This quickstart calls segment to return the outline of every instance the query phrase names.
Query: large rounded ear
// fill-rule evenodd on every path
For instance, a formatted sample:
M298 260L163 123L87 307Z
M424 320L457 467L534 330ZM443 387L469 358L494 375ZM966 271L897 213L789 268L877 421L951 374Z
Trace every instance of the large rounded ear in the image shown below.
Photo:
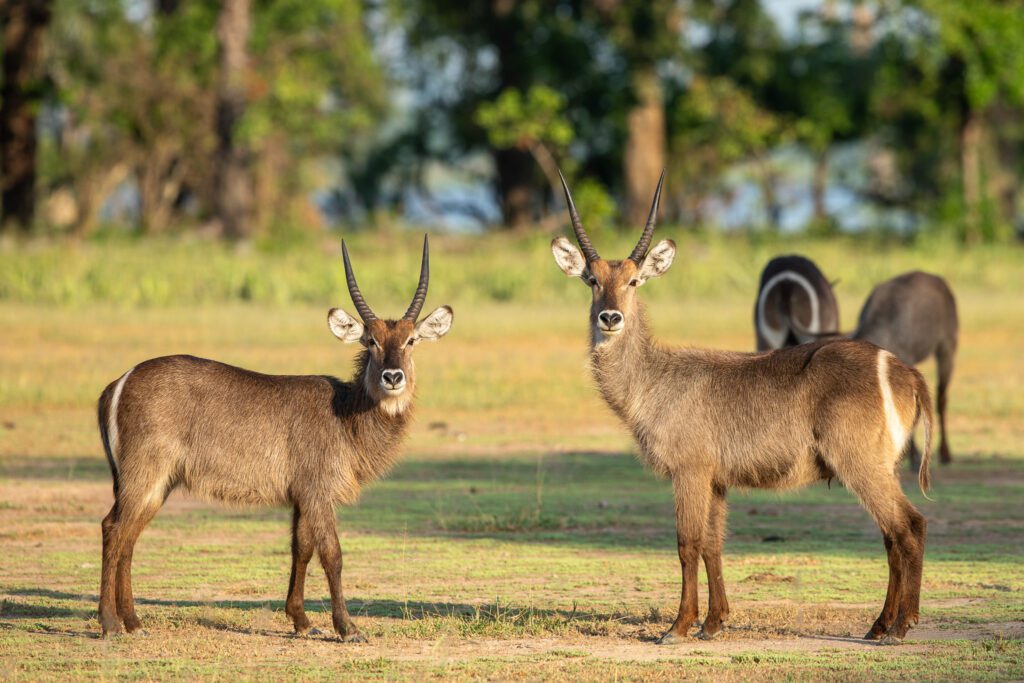
M586 266L586 262L580 251L563 236L555 238L552 242L551 247L556 263L563 272L568 276L573 277L577 277L581 276Z
M333 334L342 341L346 343L350 343L358 341L363 335L364 329L363 324L339 308L334 308L329 311L328 318L328 324Z
M441 306L432 312L417 324L415 329L417 338L434 341L442 337L449 331L453 321L453 310L448 306Z
M664 239L655 245L646 256L639 270L637 279L641 285L649 279L661 276L667 271L672 264L676 254L676 245L673 240Z

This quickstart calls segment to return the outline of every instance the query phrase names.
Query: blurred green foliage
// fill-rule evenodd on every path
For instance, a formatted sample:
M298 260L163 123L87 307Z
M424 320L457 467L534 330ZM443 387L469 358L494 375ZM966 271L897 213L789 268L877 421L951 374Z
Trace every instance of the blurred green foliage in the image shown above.
M357 0L254 0L246 6L242 110L224 131L225 38L218 32L225 5L213 0L90 1L56 0L38 69L46 96L40 118L38 233L84 237L113 224L143 234L217 232L226 140L241 150L240 172L253 195L249 237L300 242L335 219L361 226L388 225L389 214L408 214L410 196L459 185L462 193L434 215L460 205L477 223L492 220L492 207L474 205L482 182L492 182L504 225L522 230L548 226L561 207L556 169L564 169L597 224L634 221L640 195L648 196L661 165L668 170L663 215L697 230L737 224L733 211L750 231L794 224L793 215L813 234L832 234L854 214L871 231L935 233L970 243L1008 241L1024 224L1020 187L1024 168L1024 3L1001 0L887 0L822 0L785 8L760 0L611 0L501 1L458 5L436 0L364 3Z

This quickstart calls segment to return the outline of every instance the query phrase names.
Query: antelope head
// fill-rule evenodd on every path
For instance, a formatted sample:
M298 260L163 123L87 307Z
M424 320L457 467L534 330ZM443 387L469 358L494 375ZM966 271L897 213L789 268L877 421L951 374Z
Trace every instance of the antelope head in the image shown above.
M629 257L623 260L606 260L601 258L591 244L575 206L565 179L560 175L572 224L579 249L562 236L552 241L552 251L557 265L567 276L580 278L593 291L590 318L592 337L595 347L611 342L622 334L637 318L636 289L652 278L658 277L665 273L671 265L676 253L676 244L671 240L662 240L649 250L655 225L664 177L664 171L659 180L646 225L640 238Z
M345 343L359 342L365 349L362 380L369 395L394 413L404 408L413 394L415 383L415 369L412 357L413 346L424 340L435 341L448 333L453 320L453 310L448 306L441 306L417 322L427 294L429 279L429 246L425 235L419 283L410 305L400 320L382 320L376 316L363 297L358 286L344 241L342 247L348 289L361 322L339 308L329 310L328 323L333 334Z

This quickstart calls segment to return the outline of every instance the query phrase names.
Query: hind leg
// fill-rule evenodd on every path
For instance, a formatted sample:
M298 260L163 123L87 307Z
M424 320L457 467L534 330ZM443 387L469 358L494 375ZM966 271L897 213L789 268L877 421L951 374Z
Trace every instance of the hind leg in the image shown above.
M911 504L904 494L894 473L885 474L876 468L852 471L844 483L859 499L878 524L886 541L890 573L887 595L882 611L865 638L881 638L884 644L900 643L910 628L918 622L926 524L924 518Z
M911 628L919 622L920 612L920 596L923 568L924 550L926 534L926 519L910 503L904 496L899 502L903 517L894 531L894 535L902 553L904 575L903 580L903 589L899 605L899 610L894 622L881 642L885 644L899 644Z
M883 535L884 543L887 553L889 569L889 580L886 597L881 613L869 631L863 638L867 640L879 640L886 635L896 619L900 603L903 583L902 558L899 557L897 544L891 536Z
M121 633L122 629L120 621L116 611L116 588L117 570L119 561L121 533L117 524L118 514L118 504L116 500L113 506L101 523L102 535L102 563L99 608L99 619L104 637Z
M936 352L936 358L938 370L937 403L937 410L939 421L941 440L939 451L940 463L945 464L951 463L952 459L948 444L946 425L946 416L948 393L948 387L952 377L954 362L955 349L942 346Z
M151 505L134 515L125 515L119 523L123 526L122 533L122 542L116 577L117 592L116 597L117 613L124 624L125 630L129 633L137 632L141 627L141 623L135 612L135 604L133 594L131 571L135 544L144 529L153 518L159 509L160 505Z

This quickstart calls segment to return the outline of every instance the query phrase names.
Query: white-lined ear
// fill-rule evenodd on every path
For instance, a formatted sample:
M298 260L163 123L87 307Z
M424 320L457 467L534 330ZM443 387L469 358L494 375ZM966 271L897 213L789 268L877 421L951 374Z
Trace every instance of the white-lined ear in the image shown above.
M553 240L551 246L556 263L565 274L570 277L580 277L586 266L586 262L583 256L575 245L571 244L566 237L560 236Z
M449 331L453 321L453 310L448 306L441 306L432 312L417 324L415 329L417 338L433 341L441 338Z
M676 254L676 245L673 240L665 239L660 241L649 251L640 268L637 276L638 284L641 285L649 279L659 277L665 273L672 264Z
M356 342L362 337L364 330L363 324L359 321L348 314L343 310L338 308L334 308L329 311L328 318L328 324L333 334L342 341L346 343Z

